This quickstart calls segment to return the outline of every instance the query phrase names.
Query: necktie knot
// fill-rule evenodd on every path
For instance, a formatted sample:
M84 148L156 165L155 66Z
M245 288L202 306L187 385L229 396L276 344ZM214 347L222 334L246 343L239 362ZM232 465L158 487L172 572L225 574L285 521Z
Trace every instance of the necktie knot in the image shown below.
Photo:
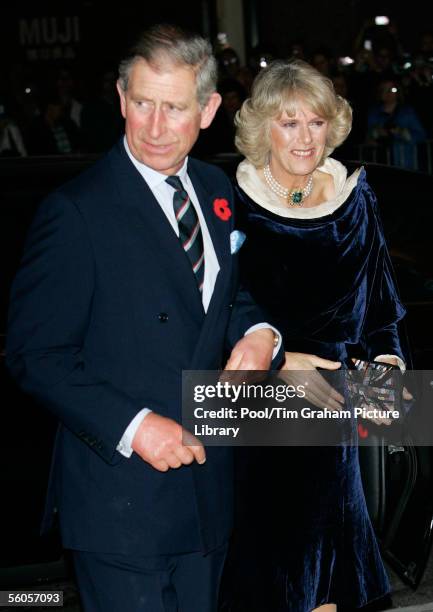
M167 176L166 181L167 183L176 190L179 191L184 191L184 188L180 178L177 175Z

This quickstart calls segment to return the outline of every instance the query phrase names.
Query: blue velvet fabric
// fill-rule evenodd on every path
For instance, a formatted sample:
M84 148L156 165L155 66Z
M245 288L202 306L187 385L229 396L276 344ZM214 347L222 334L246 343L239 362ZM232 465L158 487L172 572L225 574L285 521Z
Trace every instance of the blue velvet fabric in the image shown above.
M244 280L254 296L283 334L287 350L315 353L323 357L339 360L347 357L347 345L360 343L364 346L369 360L380 354L395 354L402 356L396 325L405 313L395 287L392 268L381 225L376 198L367 182L365 170L362 169L356 186L348 198L333 214L315 219L293 219L275 215L253 202L241 188L237 187L240 202L238 208L239 229L245 232L247 238L240 252Z
M237 449L237 515L233 546L229 556L224 585L228 610L253 610L307 612L324 603L358 607L387 594L389 585L367 510L361 481L357 447L343 446L332 447L294 447ZM248 236L240 252L242 275L255 300L266 310L270 321L282 332L286 350L316 354L328 359L345 360L351 345L362 344L369 358L388 353L402 356L397 329L398 322L404 314L394 283L392 269L384 238L375 197L362 170L356 186L343 204L332 214L316 219L297 219L281 217L266 210L257 204L238 186L238 228Z

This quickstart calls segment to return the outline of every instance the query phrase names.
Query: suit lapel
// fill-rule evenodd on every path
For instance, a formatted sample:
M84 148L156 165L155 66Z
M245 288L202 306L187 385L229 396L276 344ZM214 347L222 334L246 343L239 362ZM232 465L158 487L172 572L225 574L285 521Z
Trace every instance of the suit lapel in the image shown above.
M145 238L152 246L155 256L155 265L161 266L170 284L187 306L193 316L203 317L202 299L190 267L190 263L176 235L152 192L127 155L122 142L111 153L111 160L120 195L119 202L131 232L140 241ZM188 172L199 200L218 260L220 268L195 354L205 346L226 297L228 282L231 275L232 263L230 251L230 233L231 223L220 219L213 210L213 201L222 195L209 189L206 183L207 175L198 170L193 160L189 160Z
M203 317L203 310L201 296L191 269L190 263L173 229L156 199L147 184L129 159L122 143L119 143L118 148L113 151L115 168L115 175L118 179L118 184L120 195L119 205L126 214L126 220L132 233L148 241L155 254L155 260L163 269L171 284L188 304L195 314Z

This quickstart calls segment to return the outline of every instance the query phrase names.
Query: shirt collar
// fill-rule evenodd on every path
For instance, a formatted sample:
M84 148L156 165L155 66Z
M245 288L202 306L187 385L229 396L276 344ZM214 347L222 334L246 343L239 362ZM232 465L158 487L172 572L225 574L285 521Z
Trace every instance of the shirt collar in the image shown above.
M127 153L132 162L146 182L151 189L156 187L165 182L167 175L159 172L144 164L136 159L131 152L125 135L124 137L124 146ZM188 157L186 157L182 166L176 174L184 183L187 179L187 175Z

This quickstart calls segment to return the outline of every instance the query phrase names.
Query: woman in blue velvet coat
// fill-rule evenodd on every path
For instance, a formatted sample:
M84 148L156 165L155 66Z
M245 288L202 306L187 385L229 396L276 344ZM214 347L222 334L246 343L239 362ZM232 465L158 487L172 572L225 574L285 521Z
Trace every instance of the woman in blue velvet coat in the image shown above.
M363 347L365 357L404 367L397 326L405 311L398 298L375 197L362 167L348 177L346 168L328 155L346 139L351 127L352 114L348 102L335 94L331 81L303 61L275 61L257 75L251 95L238 114L236 144L245 157L237 172L238 211L240 228L247 235L240 257L245 281L253 296L283 335L286 351L285 370L343 369L350 353ZM245 450L239 477L238 526L227 568L225 588L238 592L226 609L307 612L314 609L335 610L336 606L360 607L389 593L389 585L367 510L361 482L357 446L260 448ZM340 408L346 399L334 389L329 397L320 385L311 392L310 399L316 406Z

